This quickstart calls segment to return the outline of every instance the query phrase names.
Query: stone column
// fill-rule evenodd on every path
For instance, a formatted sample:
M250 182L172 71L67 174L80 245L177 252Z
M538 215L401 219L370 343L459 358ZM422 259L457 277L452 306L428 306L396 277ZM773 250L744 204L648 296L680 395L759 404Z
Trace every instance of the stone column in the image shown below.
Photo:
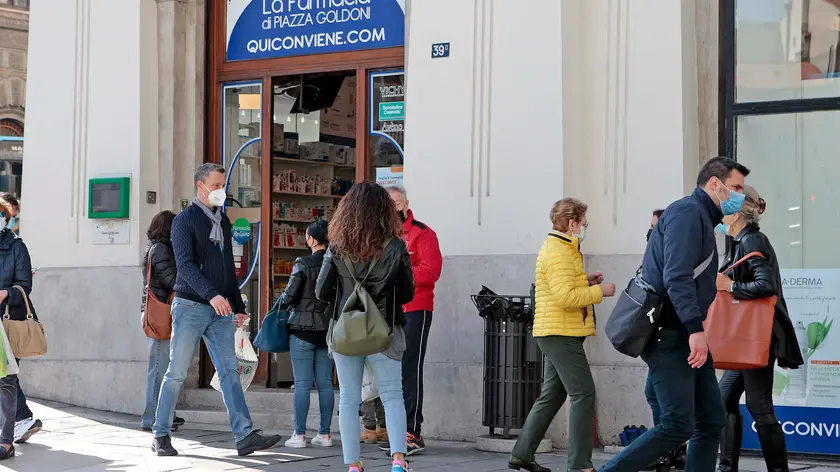
M161 210L170 209L178 213L182 199L191 200L194 195L193 172L204 160L205 79L206 9L205 0L156 0L158 20L159 144L159 176L160 182L158 199ZM185 386L193 388L198 386L199 371L198 354L195 354Z
M719 28L719 2L713 1L699 1L695 3L696 19L698 94L699 146L699 155L701 164L710 158L719 154L719 73L720 69L719 56L720 33Z
M194 192L192 178L195 167L204 161L205 45L206 11L205 0L157 0L158 14L159 119L160 187L159 199L161 208L179 210L181 199L192 199Z

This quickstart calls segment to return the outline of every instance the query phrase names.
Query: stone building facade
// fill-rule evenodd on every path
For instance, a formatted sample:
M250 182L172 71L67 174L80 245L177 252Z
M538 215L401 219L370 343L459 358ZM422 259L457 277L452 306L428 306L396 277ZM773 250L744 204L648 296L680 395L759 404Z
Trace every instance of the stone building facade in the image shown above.
M25 109L27 62L29 27L29 13L28 0L0 0L0 135L7 136L23 136Z

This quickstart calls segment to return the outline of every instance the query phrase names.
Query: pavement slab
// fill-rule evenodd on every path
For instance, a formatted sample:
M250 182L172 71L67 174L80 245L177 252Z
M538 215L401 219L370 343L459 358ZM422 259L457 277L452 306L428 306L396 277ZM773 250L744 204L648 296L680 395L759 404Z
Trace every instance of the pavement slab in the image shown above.
M26 444L17 447L18 455L13 459L0 463L0 471L30 472L181 471L291 472L346 471L342 457L339 436L335 435L336 443L333 448L288 449L281 446L246 457L238 457L231 433L210 425L188 424L173 434L173 443L180 453L178 457L158 457L150 450L152 435L139 429L139 419L133 416L98 411L52 402L30 400L30 406L44 424L44 429ZM507 455L480 452L470 443L427 441L428 453L413 458L411 464L414 471L465 472L507 472ZM374 446L362 445L362 456L367 472L390 472L390 460ZM799 472L840 472L840 462L797 459L791 461L791 470ZM556 471L565 472L566 458L564 452L556 451L538 456L538 462ZM751 472L765 471L763 460L757 457L743 457L740 470ZM596 452L593 458L596 468L608 462L611 454ZM288 431L266 431L287 436Z

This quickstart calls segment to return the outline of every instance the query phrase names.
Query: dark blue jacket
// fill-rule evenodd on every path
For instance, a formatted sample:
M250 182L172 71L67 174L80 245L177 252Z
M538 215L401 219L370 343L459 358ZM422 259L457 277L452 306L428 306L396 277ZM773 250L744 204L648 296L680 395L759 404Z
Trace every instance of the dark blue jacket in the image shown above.
M14 232L4 227L0 233L0 290L8 291L8 299L0 304L0 316L4 313L8 302L11 320L25 320L27 312L24 297L14 286L20 286L28 296L31 292L33 277L30 256L27 248L22 239L16 236ZM32 307L32 311L36 318L34 307Z
M653 229L643 261L642 277L660 292L668 294L660 319L660 326L678 329L689 334L703 331L702 323L705 319L707 311L716 295L716 276L718 269L717 246L714 233L715 226L721 222L723 215L718 204L702 188L697 188L691 195L675 202L667 208ZM710 265L694 280L694 269L702 264L711 254L715 254Z
M223 214L222 225L224 237L224 251L219 250L219 246L210 241L209 236L212 229L212 222L202 209L193 204L177 215L172 224L171 238L177 266L177 276L175 286L175 296L196 302L206 304L216 296L221 295L226 298L236 313L246 313L235 271L232 250L232 230L230 220Z

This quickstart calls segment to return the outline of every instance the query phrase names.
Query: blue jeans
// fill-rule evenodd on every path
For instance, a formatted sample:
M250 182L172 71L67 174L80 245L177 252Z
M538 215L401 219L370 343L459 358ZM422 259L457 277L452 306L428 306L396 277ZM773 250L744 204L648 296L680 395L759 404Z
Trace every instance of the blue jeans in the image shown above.
M645 389L645 396L648 403L650 407L653 419L653 424L654 426L659 423L660 411L658 402L656 397L656 393L652 376L649 373L646 380Z
M602 472L635 472L652 463L689 439L685 472L713 472L716 466L718 445L725 418L725 414L710 354L706 365L694 370L687 362L690 352L687 335L671 329L661 329L642 356L649 367L649 374L659 407L659 416L657 425L634 441L599 471Z
M389 428L390 454L401 453L405 454L407 450L407 421L402 390L402 363L380 353L364 357L344 356L337 353L333 353L340 386L340 400L339 425L342 438L342 445L345 464L354 464L360 461L360 444L358 440L361 430L358 413L361 405L361 392L366 361L370 366L384 407L387 424Z
M155 417L159 394L163 379L169 365L170 345L170 340L159 340L148 338L148 350L149 356L146 383L145 408L141 418L141 426L151 428L155 421Z
M319 397L320 416L321 418L319 434L329 434L330 430L335 401L332 383L332 373L333 361L328 357L328 347L318 347L295 336L290 337L290 352L295 381L294 402L294 414L295 432L300 436L304 436L306 432L307 420L310 404L310 395L313 385L313 379L317 386Z
M239 364L235 354L234 338L235 328L232 317L219 316L211 306L175 297L172 306L172 329L170 363L161 387L154 429L155 438L170 434L176 404L196 347L199 340L203 338L213 363L218 373L224 402L235 439L238 442L246 438L252 431L252 423L239 377Z
M26 398L24 392L23 392L19 382L17 382L17 403L16 422L18 422L29 419L34 417L33 413L28 406ZM22 359L16 359L19 366Z

